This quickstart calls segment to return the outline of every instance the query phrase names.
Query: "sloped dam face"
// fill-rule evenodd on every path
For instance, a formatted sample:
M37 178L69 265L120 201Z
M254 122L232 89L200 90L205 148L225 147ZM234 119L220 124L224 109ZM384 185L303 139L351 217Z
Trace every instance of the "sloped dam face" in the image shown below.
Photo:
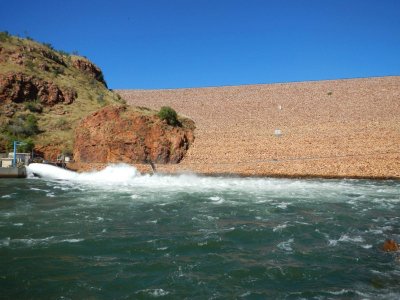
M264 299L287 298L341 299L346 298L381 299L396 299L400 297L400 270L399 253L387 253L380 249L386 237L400 241L400 183L395 181L337 180L306 180L203 177L187 174L178 176L140 175L134 168L124 165L111 166L100 172L78 174L48 166L34 164L27 168L42 178L0 180L0 293L4 298L15 299L27 298L104 299L138 298L195 299Z

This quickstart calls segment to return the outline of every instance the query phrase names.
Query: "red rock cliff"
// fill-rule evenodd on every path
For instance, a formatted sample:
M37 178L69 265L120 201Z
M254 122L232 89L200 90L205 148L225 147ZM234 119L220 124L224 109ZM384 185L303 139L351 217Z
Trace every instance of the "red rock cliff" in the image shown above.
M39 100L44 105L52 106L58 103L71 104L77 97L77 92L71 88L61 88L55 84L32 76L21 73L11 73L4 75L0 75L0 104L5 104L14 102L17 103L21 103L27 101Z
M190 145L194 140L194 123L190 120L185 120L185 125L181 127L174 127L159 119L158 116L151 112L145 113L137 111L135 109L124 106L108 106L90 115L81 121L75 132L74 158L76 162L95 163L125 162L127 163L151 161L157 163L177 163L181 161Z
M97 80L106 86L107 86L102 73L101 69L91 62L89 60L77 57L72 57L72 65L76 68L93 78Z

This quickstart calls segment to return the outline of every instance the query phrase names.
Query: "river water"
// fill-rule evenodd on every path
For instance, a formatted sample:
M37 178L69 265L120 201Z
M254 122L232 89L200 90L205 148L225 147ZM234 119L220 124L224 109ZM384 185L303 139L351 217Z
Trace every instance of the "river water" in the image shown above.
M31 165L31 170L43 178L0 180L0 299L294 299L400 299L400 254L382 252L381 245L387 237L400 241L400 182L392 181L345 180L312 180L203 177L188 174L179 176L141 175L132 167L124 165L114 165L100 172L77 174L49 166Z

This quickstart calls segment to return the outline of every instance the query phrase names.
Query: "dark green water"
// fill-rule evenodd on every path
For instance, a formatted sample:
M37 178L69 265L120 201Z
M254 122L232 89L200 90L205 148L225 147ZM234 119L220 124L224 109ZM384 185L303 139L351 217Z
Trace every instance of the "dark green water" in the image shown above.
M355 180L308 180L209 178L186 175L176 177L164 176L140 176L127 166L117 166L105 172L80 175L63 173L59 176L45 174L47 179L0 180L0 299L7 299L237 299L400 299L400 254L381 252L380 247L386 238L393 238L400 242L400 182Z

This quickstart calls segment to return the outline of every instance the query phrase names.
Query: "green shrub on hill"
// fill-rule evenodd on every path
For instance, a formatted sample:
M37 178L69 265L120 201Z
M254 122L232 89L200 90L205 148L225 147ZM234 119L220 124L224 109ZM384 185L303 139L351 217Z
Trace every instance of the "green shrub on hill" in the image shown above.
M14 144L13 146L14 141L18 141L23 143L19 145L18 146L17 152L30 152L34 149L35 145L32 139L33 138L19 138L15 136L10 135L0 134L0 152L12 152Z
M30 137L39 133L40 132L38 126L38 121L35 115L31 114L27 115L21 115L12 119L9 124L5 126L2 131L4 134L17 138L25 138Z
M23 143L18 146L18 152L28 153L32 151L33 150L35 145L32 139L30 138L26 138L28 139L23 139L19 141Z
M42 105L36 101L29 101L24 104L25 108L31 112L38 113L42 113L43 109Z
M61 118L57 120L55 124L55 128L58 129L63 130L67 130L71 129L71 127L68 121L64 118Z
M163 120L166 120L169 125L174 126L180 126L180 123L178 119L178 116L175 110L168 106L162 106L158 114L159 118Z
M0 40L1 42L5 42L11 39L11 35L6 31L2 32L0 32Z
M19 141L24 143L19 146L18 151L23 152L28 152L32 150L35 145L32 138L40 132L38 125L38 121L35 115L31 114L26 115L21 115L13 117L9 122L9 123L0 128L0 150L1 152L5 151L8 152L13 150L13 141Z

